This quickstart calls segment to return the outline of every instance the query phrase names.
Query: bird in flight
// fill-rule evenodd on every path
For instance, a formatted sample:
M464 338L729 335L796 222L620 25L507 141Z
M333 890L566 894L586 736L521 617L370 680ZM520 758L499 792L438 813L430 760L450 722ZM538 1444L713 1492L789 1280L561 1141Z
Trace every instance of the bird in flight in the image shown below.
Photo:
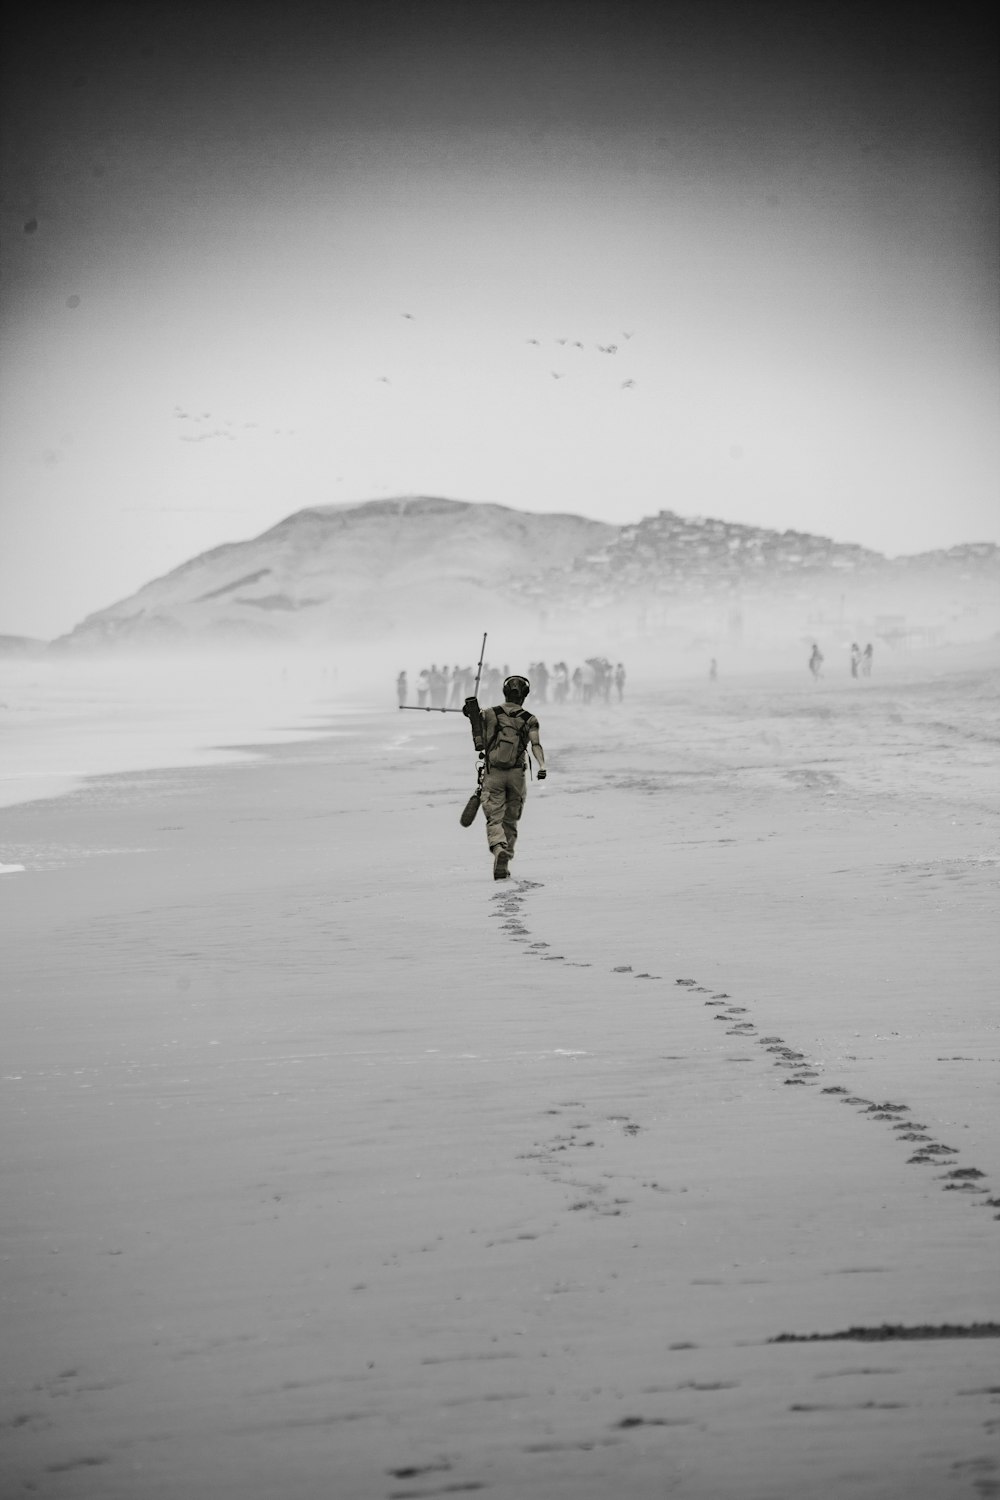
M540 345L540 340L533 338L529 338L525 341L529 344L536 345Z
M616 354L618 345L611 344L607 346L597 345L599 351L608 354Z
M376 383L380 382L382 383L391 384L389 377L382 375L376 378Z
M410 320L414 320L414 314L407 312L405 312L400 315L405 319Z
M584 347L583 343L579 341L574 341L572 347L574 347L582 350Z
M559 372L551 371L552 378L556 380L564 378L564 372Z
M568 341L566 338L558 338L555 340L560 346L565 346Z
M630 389L635 387L636 381L630 378L622 382L621 387L623 389Z
M630 340L633 335L632 332L626 332L624 330L622 335L626 340Z

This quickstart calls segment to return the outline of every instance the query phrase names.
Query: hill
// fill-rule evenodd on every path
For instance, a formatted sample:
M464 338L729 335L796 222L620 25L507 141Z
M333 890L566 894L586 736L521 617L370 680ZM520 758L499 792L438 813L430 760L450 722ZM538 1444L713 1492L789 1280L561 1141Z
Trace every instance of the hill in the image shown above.
M570 514L527 514L507 507L420 496L302 509L256 538L211 549L145 586L130 597L89 616L57 644L68 649L114 645L178 645L194 641L239 642L297 639L319 642L354 637L371 639L401 635L510 608L509 578L521 572L553 569L608 542L618 528Z
M571 624L605 615L610 622L631 611L640 634L719 642L797 638L816 630L874 634L886 641L931 644L945 638L982 638L1000 627L1000 548L991 543L966 544L945 550L890 558L858 545L791 530L781 532L706 517L684 517L666 510L621 529L596 551L525 580L522 591L539 612Z
M255 538L211 549L87 619L54 645L63 650L298 642L322 645L342 641L429 638L454 629L518 620L534 636L585 632L600 640L674 637L678 644L797 639L827 629L878 636L887 641L983 638L1000 628L1000 548L988 542L892 559L857 545L797 531L780 532L666 510L623 528L569 514L534 514L499 505L413 496L300 510Z

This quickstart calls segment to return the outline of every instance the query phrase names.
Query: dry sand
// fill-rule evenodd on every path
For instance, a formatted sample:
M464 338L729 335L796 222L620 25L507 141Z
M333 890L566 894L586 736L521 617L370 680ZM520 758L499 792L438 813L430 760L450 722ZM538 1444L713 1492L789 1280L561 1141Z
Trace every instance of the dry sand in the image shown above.
M457 816L471 788L471 755L462 719L384 711L332 720L330 738L276 746L240 763L113 775L3 813L0 859L26 869L0 878L4 926L2 1494L102 1500L332 1500L446 1496L733 1500L935 1500L1000 1494L1000 1342L960 1333L1000 1319L1000 1134L997 1113L998 687L996 652L915 665L867 684L772 677L643 691L619 707L539 709L552 774L531 790L512 881L492 882L481 821L462 831ZM952 1337L774 1343L775 1337L884 1326L952 1328Z

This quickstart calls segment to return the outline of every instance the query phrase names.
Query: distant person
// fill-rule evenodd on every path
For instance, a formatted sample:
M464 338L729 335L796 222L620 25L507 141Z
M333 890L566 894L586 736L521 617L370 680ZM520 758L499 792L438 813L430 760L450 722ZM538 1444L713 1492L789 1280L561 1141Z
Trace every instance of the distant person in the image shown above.
M398 703L400 708L406 707L408 702L408 688L407 675L405 671L401 671L398 675L396 683Z
M870 679L873 660L873 645L869 641L866 646L862 655L861 667L863 676Z
M446 680L444 675L438 668L436 663L432 663L429 675L430 707L438 709L445 706Z
M555 703L562 704L567 701L569 690L569 670L567 662L561 661L554 665L554 684L553 695Z
M716 682L718 674L717 661L714 657L710 660L709 671L709 677L711 681Z
M808 665L814 680L818 680L821 673L824 658L817 644L813 643Z
M571 680L572 684L572 691L574 700L579 701L583 698L583 675L581 666L577 666L573 671Z
M614 671L614 683L618 698L620 704L623 700L624 689L626 678L626 670L623 664L620 662L616 664Z
M546 779L545 755L540 741L538 719L522 707L530 689L530 682L522 676L512 674L503 683L504 703L482 711L485 766L481 789L481 801L485 814L488 844L494 860L493 875L498 880L508 878L526 793L526 755L529 744L538 764L538 780Z
M587 705L592 701L597 675L593 659L587 659L579 670L583 702Z
M860 648L857 642L853 642L850 649L850 670L852 678L857 678L859 674L859 669L861 658L861 653Z
M418 700L418 708L426 708L428 705L428 700L430 689L430 673L426 667L419 672L417 684Z
M451 676L451 688L447 707L457 709L461 707L461 703L465 695L463 691L465 678L463 670L459 665L454 664Z

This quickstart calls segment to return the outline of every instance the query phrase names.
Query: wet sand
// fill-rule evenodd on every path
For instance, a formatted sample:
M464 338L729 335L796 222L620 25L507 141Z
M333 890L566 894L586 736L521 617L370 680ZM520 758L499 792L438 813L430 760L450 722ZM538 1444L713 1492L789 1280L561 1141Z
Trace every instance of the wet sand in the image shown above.
M1000 1214L996 902L1000 873L996 715L1000 674L983 655L860 685L760 678L647 691L618 707L539 709L552 775L531 789L511 881L492 882L482 824L459 828L472 763L461 719L374 712L332 738L274 746L240 762L96 777L71 794L4 810L0 858L26 867L0 879L4 926L4 1335L2 1423L6 1493L136 1500L185 1496L361 1500L443 1495L808 1500L989 1495L997 1491ZM773 1342L855 1329L873 1337Z

